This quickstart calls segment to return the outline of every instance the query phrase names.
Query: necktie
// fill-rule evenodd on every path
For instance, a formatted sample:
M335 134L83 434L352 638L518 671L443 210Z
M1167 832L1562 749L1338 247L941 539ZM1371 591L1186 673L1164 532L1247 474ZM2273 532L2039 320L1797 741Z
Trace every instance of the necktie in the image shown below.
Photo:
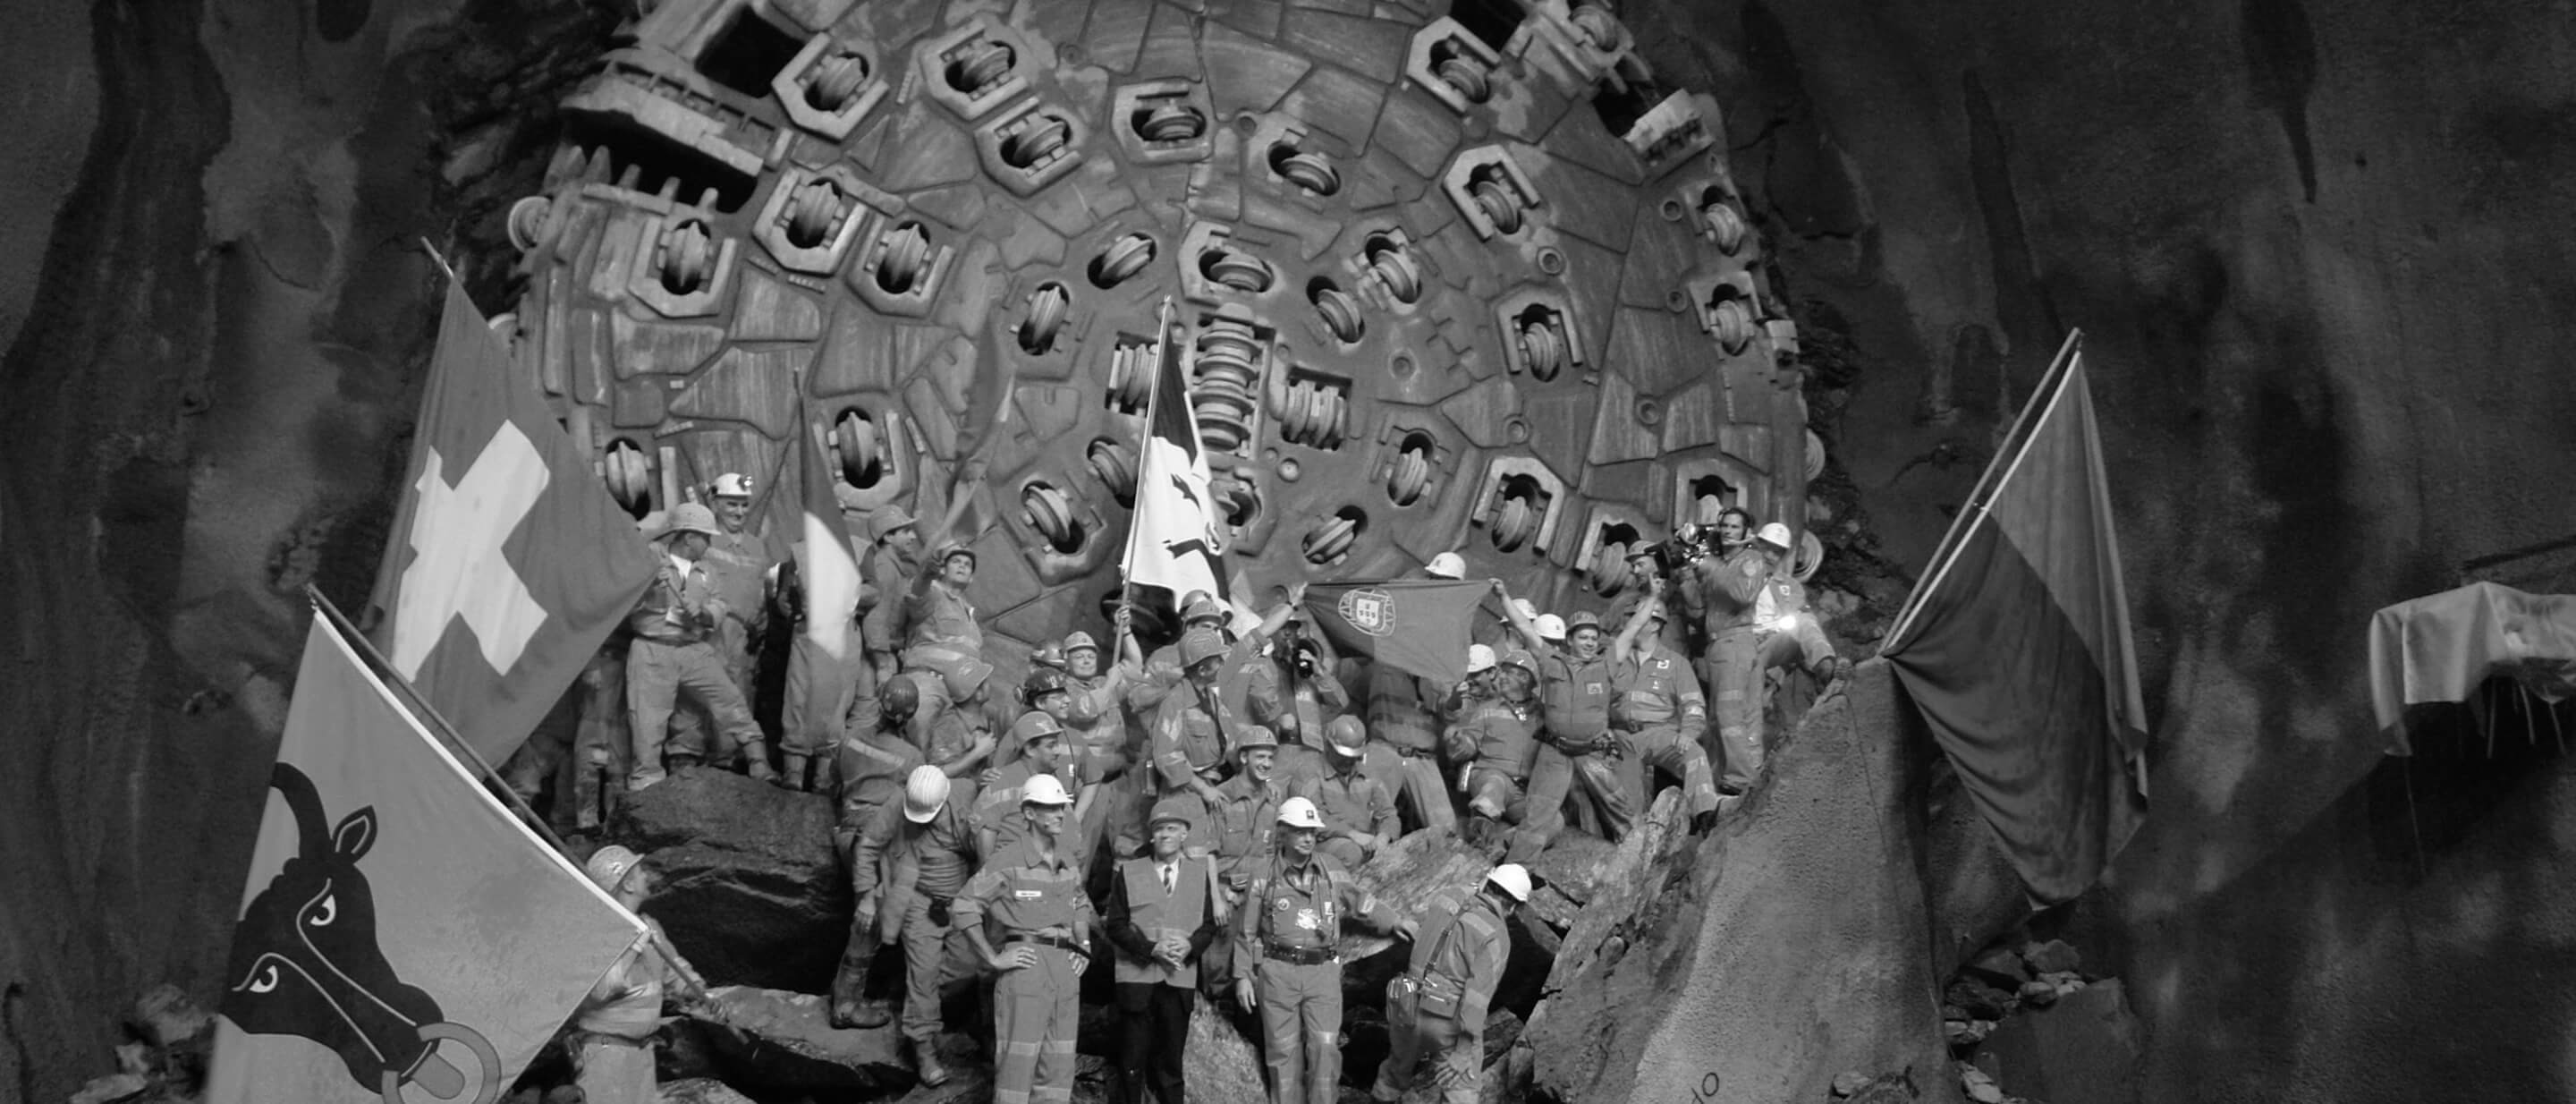
M1176 867L1169 863L1160 865L1161 880L1167 895L1176 891Z

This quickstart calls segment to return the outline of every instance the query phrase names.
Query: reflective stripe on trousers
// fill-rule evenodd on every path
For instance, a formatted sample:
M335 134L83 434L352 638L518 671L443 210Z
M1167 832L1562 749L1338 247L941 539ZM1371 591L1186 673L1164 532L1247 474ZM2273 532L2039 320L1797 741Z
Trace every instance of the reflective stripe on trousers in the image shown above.
M1264 1034L1264 1054L1270 1074L1270 1104L1337 1104L1341 1054L1338 1045L1342 1014L1341 970L1338 963L1294 964L1264 957L1255 969L1259 1016Z
M1031 947L1038 960L1033 966L1001 972L995 983L995 1043L994 1104L1066 1104L1070 1101L1076 1072L1076 1035L1079 1018L1079 978L1072 968L1072 951L1056 947ZM912 1010L908 1007L906 1019L909 1031Z
M1724 761L1722 779L1730 789L1749 789L1762 771L1765 755L1763 735L1760 642L1750 626L1725 631L1711 641L1701 664Z

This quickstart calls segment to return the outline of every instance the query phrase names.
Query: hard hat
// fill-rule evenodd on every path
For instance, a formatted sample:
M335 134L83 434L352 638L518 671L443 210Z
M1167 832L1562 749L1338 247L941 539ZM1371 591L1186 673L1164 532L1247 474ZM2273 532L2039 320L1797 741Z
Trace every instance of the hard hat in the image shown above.
M1279 746L1274 732L1266 726L1252 725L1245 726L1233 752L1239 756L1244 752L1257 749L1268 749L1275 750Z
M977 555L969 545L961 541L952 540L943 543L934 553L930 562L943 568L951 558L963 556L971 562L977 562Z
M1167 798L1154 803L1148 818L1148 829L1163 822L1177 822L1186 826L1195 824L1195 820L1190 811L1189 803L1173 798Z
M1073 800L1066 792L1060 780L1052 774L1037 774L1021 787L1021 801L1023 805L1064 806L1072 804Z
M1326 726L1328 744L1334 752L1347 757L1357 757L1363 754L1365 741L1364 725L1358 717L1346 714L1332 719Z
M1652 542L1640 541L1630 547L1626 557L1628 561L1634 561L1642 559L1652 561L1655 557L1655 546Z
M1066 664L1064 653L1057 644L1051 642L1033 650L1030 655L1031 662L1039 668L1061 670Z
M1564 619L1554 614L1543 614L1534 619L1537 633L1542 639L1560 641L1566 639L1568 632L1567 624Z
M1184 669L1192 667L1205 660L1222 656L1226 650L1226 645L1216 631L1205 628L1197 628L1185 633L1178 644L1179 658Z
M879 711L882 719L889 722L899 722L910 718L918 711L920 688L915 679L899 675L886 683L879 694Z
M1565 632L1569 635L1573 631L1585 628L1591 628L1597 631L1601 629L1601 621L1597 615L1588 611L1582 611L1574 614L1564 622Z
M1037 740L1052 737L1061 737L1064 731L1060 723L1051 715L1043 711L1033 710L1024 713L1012 723L1011 732L1014 739L1023 744Z
M1068 678L1062 671L1051 667L1042 667L1031 672L1021 689L1022 701L1035 708L1037 700L1048 693L1068 692Z
M627 876L641 861L641 857L629 848L613 844L602 847L591 855L586 864L586 871L595 884L604 890L614 892Z
M1190 600L1183 606L1181 619L1185 625L1190 622L1204 619L1222 622L1227 616L1226 608L1204 592L1194 593Z
M727 497L750 498L754 492L751 478L738 473L726 473L718 477L710 486L710 494L716 497Z
M1083 631L1075 631L1064 638L1060 645L1061 651L1068 656L1075 651L1089 649L1097 652L1099 648L1093 637Z
M947 775L937 766L925 764L913 769L906 781L903 808L906 819L914 823L928 823L942 810L950 792L951 784Z
M1462 558L1456 552L1442 552L1431 558L1426 564L1424 570L1427 575L1450 579L1460 579L1464 577L1465 566Z
M1291 797L1282 802L1277 815L1276 823L1286 827L1320 829L1324 827L1322 820L1314 804L1304 797Z
M953 703L971 700L984 686L994 669L991 664L975 659L965 659L948 665L946 670L941 672Z
M683 503L669 509L665 524L665 535L693 532L713 537L721 535L712 511L708 506L696 503Z
M1524 619L1535 620L1539 615L1533 603L1525 598L1514 598L1509 600L1509 605Z
M889 503L878 507L868 515L867 520L871 542L879 542L900 529L913 528L916 524L915 520L901 505Z
M1466 673L1471 675L1495 667L1497 660L1497 655L1492 647L1482 644L1471 644L1468 653Z
M1532 889L1531 877L1522 864L1506 863L1497 866L1487 875L1486 884L1498 888L1516 901L1527 902Z
M1755 538L1759 541L1784 551L1790 547L1792 538L1788 527L1778 521L1763 525Z
M1503 665L1516 666L1534 675L1538 672L1536 657L1525 649L1515 647L1502 651L1498 662Z

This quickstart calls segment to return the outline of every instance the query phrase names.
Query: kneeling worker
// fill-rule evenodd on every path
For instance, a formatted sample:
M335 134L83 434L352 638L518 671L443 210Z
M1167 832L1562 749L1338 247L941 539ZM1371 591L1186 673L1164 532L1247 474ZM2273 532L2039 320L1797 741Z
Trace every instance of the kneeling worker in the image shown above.
M1369 1093L1373 1101L1396 1102L1415 1082L1417 1060L1427 1056L1434 1062L1432 1076L1444 1104L1472 1104L1481 1099L1482 1034L1490 1002L1510 956L1511 942L1504 920L1509 911L1527 900L1532 887L1529 874L1518 864L1504 864L1493 868L1478 893L1434 939L1405 975L1388 984L1390 1050Z
M1342 993L1338 954L1341 921L1353 916L1374 933L1412 935L1413 922L1401 919L1351 877L1341 864L1316 849L1324 823L1309 799L1291 796L1279 806L1277 851L1257 869L1234 920L1233 965L1238 1000L1246 1011L1259 1010L1272 1104L1337 1104L1339 1088Z
M1182 850L1190 834L1192 812L1185 802L1168 799L1157 803L1150 816L1150 853L1124 862L1111 888L1104 919L1114 949L1117 1006L1124 1024L1111 1099L1122 1104L1143 1104L1149 1086L1161 1104L1183 1104L1185 1052L1201 957L1217 937L1223 909L1212 889L1215 877L1211 859L1187 857Z
M1091 958L1090 934L1094 917L1081 870L1064 835L1072 801L1054 775L1040 774L1030 779L1020 792L1027 833L992 857L956 900L953 921L999 978L995 985L994 1104L1059 1104L1070 1101L1075 1074L1080 979ZM987 919L1001 938L998 952L987 934Z

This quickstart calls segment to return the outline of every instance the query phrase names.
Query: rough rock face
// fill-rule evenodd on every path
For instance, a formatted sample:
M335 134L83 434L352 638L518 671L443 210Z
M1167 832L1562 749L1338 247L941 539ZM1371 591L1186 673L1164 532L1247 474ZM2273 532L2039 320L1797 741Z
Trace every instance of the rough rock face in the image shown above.
M1919 837L1907 797L1915 788L1907 751L1886 738L1897 703L1887 667L1875 662L1858 667L1841 696L1824 699L1772 759L1770 779L1708 839L1682 839L1637 872L1655 891L1600 949L1562 959L1542 1014L1526 1033L1535 1048L1534 1091L1562 1101L1692 1099L1822 1100L1838 1070L1940 1068L1945 1061L1929 960ZM1567 943L1586 947L1594 918L1587 914Z
M715 769L688 769L627 799L609 828L609 838L639 851L663 882L643 911L663 923L678 950L711 982L824 992L845 943L854 903L831 844L832 811L828 800Z
M704 1024L721 1060L728 1085L766 1091L801 1092L827 1091L882 1093L911 1086L916 1077L901 1051L899 1031L891 1025L870 1029L837 1029L830 1025L824 997L738 986L718 986L709 992L718 1010L692 1010L690 1014Z

